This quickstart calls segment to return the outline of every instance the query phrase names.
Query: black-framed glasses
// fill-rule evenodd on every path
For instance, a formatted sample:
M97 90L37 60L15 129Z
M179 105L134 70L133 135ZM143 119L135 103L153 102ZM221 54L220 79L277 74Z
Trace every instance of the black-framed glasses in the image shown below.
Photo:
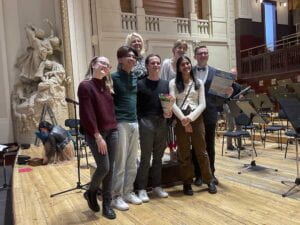
M124 57L128 58L132 58L136 60L138 58L133 54L129 54L131 53L128 54Z
M208 55L208 52L198 52L200 53L196 53L196 55L206 55L204 56Z

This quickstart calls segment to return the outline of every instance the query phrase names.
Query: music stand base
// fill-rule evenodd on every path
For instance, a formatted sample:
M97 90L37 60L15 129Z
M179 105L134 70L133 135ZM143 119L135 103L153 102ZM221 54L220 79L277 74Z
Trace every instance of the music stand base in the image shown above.
M237 173L240 174L243 172L248 171L260 171L268 169L271 169L263 166L260 166L256 164L255 160L252 160L250 164L244 164L244 168L240 171ZM278 169L274 169L275 172L278 172Z
M55 193L50 195L50 197L54 197L61 194L75 190L79 189L82 190L88 190L86 186L88 186L90 183L83 184L83 185L78 182L76 187L69 189L66 190L61 192Z
M11 188L11 185L5 183L5 185L4 183L1 187L0 185L0 191L3 190L7 190Z
M296 178L294 182L290 181L281 181L281 183L286 185L290 186L290 189L286 191L286 192L282 194L282 197L286 197L290 195L291 195L292 190L294 190L296 188L300 188L300 178L298 178L300 177ZM296 193L300 191L300 189L299 189L294 192L292 194ZM291 187L290 184L293 184Z

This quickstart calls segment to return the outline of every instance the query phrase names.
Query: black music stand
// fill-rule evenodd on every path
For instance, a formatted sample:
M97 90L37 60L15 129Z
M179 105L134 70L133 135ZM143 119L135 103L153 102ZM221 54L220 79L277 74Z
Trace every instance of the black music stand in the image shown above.
M300 83L290 83L292 84L288 84L287 87L293 90L294 92L299 93L300 91Z
M277 80L277 84L280 86L282 86L286 87L286 86L291 84L294 82L290 79L292 78L286 78L288 79Z
M251 124L251 122L249 118L246 114L242 113L240 108L237 106L236 102L240 101L242 100L232 99L226 104L228 104L231 116L234 118L235 122L235 130L231 131L227 131L223 134L222 147L222 155L223 157L224 147L224 139L225 135L228 138L233 138L239 142L237 145L238 157L239 160L240 158L240 153L242 149L241 147L241 139L245 137L251 137L252 135L252 129L250 134L247 130L244 131L243 128L245 129ZM255 147L253 145L253 148L256 154L256 152Z
M273 106L273 105L270 99L267 95L268 94L262 93L258 94L252 93L246 96L246 97L250 99L252 102L254 106L258 111L259 113L264 112L272 110Z
M251 104L249 100L244 100L240 101L236 101L238 102L236 103L241 110L250 118L250 123L256 122L255 123L265 124L266 122L266 120L262 117L260 115L256 110ZM241 175L242 171L259 171L269 169L269 168L262 166L257 165L255 160L254 157L255 146L254 143L254 135L252 135L252 143L253 149L251 152L251 160L250 164L244 164L244 168L240 171L237 173ZM279 171L276 169L274 169L275 172Z
M4 183L1 187L0 185L0 190L5 190L10 188L12 186L9 184L7 184L6 166L5 161L5 155L7 151L7 149L10 147L6 146L7 147L3 146L2 145L3 149L2 148L1 153L3 153L3 171Z
M90 185L88 184L90 183L82 184L81 185L80 167L80 162L79 145L79 126L78 128L79 123L77 122L78 120L77 118L76 105L79 105L79 103L71 99L67 98L66 97L66 100L68 103L72 103L74 108L74 116L75 116L74 120L76 121L75 130L75 139L76 141L75 148L77 155L77 172L78 180L76 186L76 187L60 192L56 193L50 195L50 197L53 197L58 195L61 194L78 189L85 190L87 190L86 186Z
M284 86L270 86L272 87L268 87L268 91L270 96L273 101L276 101L280 95L282 95L284 93L289 93L288 89Z
M2 186L0 186L0 190L6 190L11 188L11 184L7 183L7 173L6 168L7 170L6 158L10 156L11 156L15 157L17 154L19 149L19 145L15 143L8 143L10 144L5 144L0 146L1 147L0 154L3 158L3 174L4 182Z
M292 125L296 133L295 134L294 139L295 137L296 149L296 168L297 172L296 177L294 182L290 181L281 181L281 183L291 187L290 188L284 193L281 195L284 197L288 196L297 192L300 191L300 182L299 161L298 146L298 142L300 139L300 111L299 113L300 105L300 101L297 99L280 99L279 102L288 119ZM299 189L294 192L292 194L292 191L297 188Z

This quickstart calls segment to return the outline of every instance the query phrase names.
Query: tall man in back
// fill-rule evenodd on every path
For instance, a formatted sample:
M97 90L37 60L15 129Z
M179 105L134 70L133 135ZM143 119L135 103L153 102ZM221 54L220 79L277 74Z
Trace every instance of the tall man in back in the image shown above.
M219 97L208 93L211 84L216 72L216 69L208 65L209 54L207 46L197 46L194 51L194 57L197 61L197 65L193 67L194 73L196 78L202 80L205 85L206 108L203 113L204 124L205 126L205 131L206 149L209 156L211 170L213 174L215 184L217 185L218 181L214 174L215 172L215 132L217 120L217 115L218 113L217 108L219 101L218 102ZM194 151L193 151L193 161L195 169L195 177L196 175L195 185L200 186L202 183L201 172L195 156Z

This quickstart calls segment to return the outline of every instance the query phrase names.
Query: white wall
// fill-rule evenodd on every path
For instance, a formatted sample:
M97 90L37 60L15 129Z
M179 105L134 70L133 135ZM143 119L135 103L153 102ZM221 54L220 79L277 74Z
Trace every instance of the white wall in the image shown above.
M73 71L73 77L74 87L75 99L77 99L77 91L79 83L83 80L90 60L92 57L91 32L91 18L89 6L89 0L68 0L68 6L69 26L70 30L71 50L72 61Z
M259 0L248 0L236 0L237 7L236 16L238 18L243 18L252 19L253 22L262 22L262 14L261 16L262 5ZM287 25L288 23L288 7L284 7L282 3L281 5L280 2L287 2L287 0L282 0L278 1L273 1L276 2L277 12L277 23L279 24L283 24Z
M285 8L282 3L281 5L278 1L277 4L277 23L279 24L288 25L288 9L287 5ZM281 0L281 2L287 2L287 0Z
M2 0L0 2L0 80L1 78L0 87L0 106L1 104L0 111L0 143L5 143L12 142L13 140L13 131L11 118L9 87L9 75L7 63L7 58L6 39L4 27L4 11L3 4Z

